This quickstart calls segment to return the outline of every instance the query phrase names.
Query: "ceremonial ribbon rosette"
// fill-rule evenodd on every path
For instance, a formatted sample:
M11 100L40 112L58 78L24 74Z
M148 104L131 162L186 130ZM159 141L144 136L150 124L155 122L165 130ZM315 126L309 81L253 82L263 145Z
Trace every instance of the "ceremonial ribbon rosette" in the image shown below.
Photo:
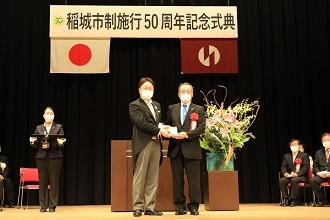
M193 130L197 127L198 115L197 113L193 112L190 116L191 123L190 130Z
M301 158L296 158L295 161L296 167L295 168L295 172L298 172L300 169L300 165L302 162Z

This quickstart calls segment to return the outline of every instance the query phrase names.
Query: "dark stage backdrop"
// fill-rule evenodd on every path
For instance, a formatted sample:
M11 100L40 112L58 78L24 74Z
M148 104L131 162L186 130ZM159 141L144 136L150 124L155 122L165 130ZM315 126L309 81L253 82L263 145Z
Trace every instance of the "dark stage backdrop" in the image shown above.
M180 75L180 48L179 39L112 39L110 57L111 73L102 75L79 75L49 74L50 47L49 30L49 4L64 4L64 0L47 1L43 0L27 1L14 0L2 2L2 41L0 53L0 141L2 152L9 158L12 175L17 193L19 168L23 166L28 167L35 167L35 150L28 143L29 134L33 132L36 125L43 123L43 109L47 106L53 106L55 110L55 121L64 125L67 141L64 150L64 159L61 174L60 203L69 205L82 204L110 204L110 140L131 138L131 125L128 113L128 104L138 97L137 85L139 78L146 76L153 78L156 83L154 99L162 103L162 112L165 113L168 105L178 102L177 93L177 86L182 82L188 81L195 86L194 103L203 104L202 96L200 90L207 92L220 84L228 87L229 93L226 105L239 98L260 99L261 109L257 119L251 129L257 138L247 143L241 151L236 152L235 168L239 173L239 195L241 203L266 203L279 201L279 192L277 184L277 176L283 155L289 151L288 141L293 137L300 138L308 148L307 152L314 156L315 151L321 147L320 136L323 132L329 132L329 114L330 50L329 46L330 14L330 0L248 0L230 1L230 5L238 5L239 47L239 75ZM129 5L144 4L144 1L106 0L67 0L68 4ZM204 0L195 0L192 4L203 5L226 5L228 1ZM173 0L175 5L190 5L191 1ZM218 90L218 101L224 97L223 91ZM157 5L159 1L148 1L147 4ZM172 2L163 0L165 5ZM37 203L37 193L33 201Z

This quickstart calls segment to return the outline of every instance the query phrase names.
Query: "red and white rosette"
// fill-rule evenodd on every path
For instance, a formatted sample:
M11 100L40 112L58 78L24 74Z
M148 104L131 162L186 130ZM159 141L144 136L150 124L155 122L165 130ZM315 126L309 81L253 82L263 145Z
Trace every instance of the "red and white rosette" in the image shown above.
M198 114L194 112L190 115L191 124L190 126L190 130L194 130L197 126L198 116Z
M295 167L295 172L297 173L300 169L300 165L302 162L301 158L296 158L295 161L296 166Z

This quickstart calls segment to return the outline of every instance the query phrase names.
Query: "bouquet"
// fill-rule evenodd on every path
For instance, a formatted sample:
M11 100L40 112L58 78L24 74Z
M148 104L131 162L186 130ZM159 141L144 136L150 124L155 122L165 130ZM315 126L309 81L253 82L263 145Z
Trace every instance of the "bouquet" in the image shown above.
M224 88L226 92L224 100L219 104L216 100L215 96L216 90L211 90L205 95L203 92L206 110L206 129L200 141L201 147L211 152L221 152L226 154L225 164L227 165L230 159L234 154L234 149L241 149L244 145L244 143L255 137L249 130L256 118L260 107L259 105L259 101L257 100L251 102L247 99L243 99L242 101L235 104L237 100L229 105L228 107L224 107L224 103L227 96L227 88L223 86L219 85L219 87ZM213 100L208 99L208 94L213 94Z

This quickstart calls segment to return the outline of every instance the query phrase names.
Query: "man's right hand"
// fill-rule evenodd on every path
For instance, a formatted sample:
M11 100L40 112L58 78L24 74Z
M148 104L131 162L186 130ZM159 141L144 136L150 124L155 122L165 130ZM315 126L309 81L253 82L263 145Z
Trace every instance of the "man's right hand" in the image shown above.
M160 134L165 137L168 138L172 137L171 136L168 132L168 130L166 129L161 129Z

